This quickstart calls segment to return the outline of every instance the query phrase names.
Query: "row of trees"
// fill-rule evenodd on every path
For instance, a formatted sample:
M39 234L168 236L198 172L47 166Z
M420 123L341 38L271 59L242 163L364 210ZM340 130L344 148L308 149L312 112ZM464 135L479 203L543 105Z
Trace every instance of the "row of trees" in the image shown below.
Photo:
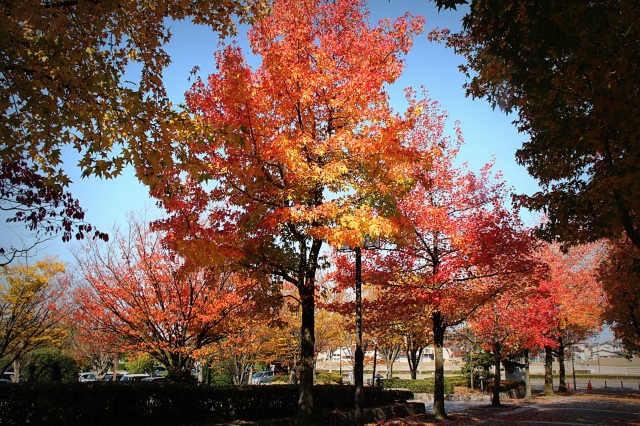
M250 297L256 283L243 284L242 274L213 274L205 268L186 277L176 273L183 262L157 244L158 236L132 217L127 231L116 232L112 244L90 244L77 252L78 264L74 274L65 274L61 264L50 261L37 263L30 267L4 267L4 279L8 291L3 294L3 312L12 311L13 323L7 322L8 314L3 316L3 340L12 342L2 352L3 372L10 364L17 368L41 348L58 347L103 376L119 356L143 354L166 367L172 380L185 380L195 364L213 366L229 375L235 384L246 383L251 370L257 362L288 367L294 384L300 367L299 346L299 304L291 287L278 294L265 296L257 307L257 298ZM379 352L390 372L399 353L404 352L410 361L412 375L415 379L422 350L433 345L436 349L436 362L442 367L442 344L435 334L434 311L449 320L450 337L461 336L460 327L452 327L464 322L467 340L491 353L498 373L502 360L541 350L559 357L562 368L565 347L587 338L598 330L604 303L595 271L603 246L585 246L563 254L557 246L545 245L537 249L537 259L545 265L545 274L498 290L494 277L482 278L493 293L489 296L473 300L469 297L454 303L461 296L453 292L441 292L438 303L415 294L431 290L419 282L377 282L374 268L366 268L365 341ZM321 351L353 346L353 300L342 287L344 274L332 274L322 279L322 308L317 311L314 360ZM370 251L365 257L367 266L374 266L379 253ZM346 260L344 254L334 253L338 264ZM443 306L454 305L459 311L444 311ZM411 271L405 268L403 276L411 276ZM561 391L565 383L561 368ZM411 298L420 298L419 303L412 303ZM500 375L496 375L496 393Z

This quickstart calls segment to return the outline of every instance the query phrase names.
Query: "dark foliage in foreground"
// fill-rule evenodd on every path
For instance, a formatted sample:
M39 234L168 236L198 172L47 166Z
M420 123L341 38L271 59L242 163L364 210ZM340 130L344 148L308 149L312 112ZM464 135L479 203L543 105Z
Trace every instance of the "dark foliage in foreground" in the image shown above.
M160 385L143 383L126 384L97 382L90 383L20 385L6 384L0 385L0 417L2 425L105 425L122 424L151 425L196 424L222 422L233 420L257 420L261 419L295 417L297 408L298 386L256 386L240 388L218 388L170 383ZM341 411L353 410L353 386L322 385L314 388L316 412ZM403 402L412 397L412 393L407 391L392 391L379 388L365 388L365 407L389 405L398 402Z

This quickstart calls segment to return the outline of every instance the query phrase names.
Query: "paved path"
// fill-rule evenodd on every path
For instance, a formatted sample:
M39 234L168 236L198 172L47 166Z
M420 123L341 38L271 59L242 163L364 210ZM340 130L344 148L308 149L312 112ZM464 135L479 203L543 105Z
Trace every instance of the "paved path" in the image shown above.
M627 425L640 426L640 389L601 387L590 391L574 391L567 395L559 395L551 397L536 396L532 402L521 400L509 400L504 402L501 407L491 407L490 400L474 401L445 401L445 410L451 416L448 422L440 422L436 424L459 425L495 425L548 426ZM428 414L381 423L385 425L436 425L432 414ZM432 412L432 401L426 403L427 414Z

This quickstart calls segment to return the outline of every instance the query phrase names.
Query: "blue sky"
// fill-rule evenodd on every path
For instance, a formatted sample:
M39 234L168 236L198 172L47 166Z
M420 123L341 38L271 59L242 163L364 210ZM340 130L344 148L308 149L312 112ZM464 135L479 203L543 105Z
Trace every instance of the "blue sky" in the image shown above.
M460 162L467 161L472 171L477 171L495 156L495 169L503 172L506 183L517 193L531 194L536 191L537 185L524 168L517 165L514 158L515 151L528 136L518 133L512 122L513 118L491 108L485 100L475 100L465 97L463 86L464 77L457 67L463 60L443 45L429 42L426 34L435 27L446 28L457 31L465 10L438 12L434 3L427 0L369 0L370 24L384 18L394 19L408 12L426 17L425 33L415 39L413 49L406 58L405 72L389 90L392 106L398 111L404 111L404 87L412 87L418 90L424 85L432 100L437 100L450 115L449 123L451 128L455 120L460 121L466 143L462 148L459 155ZM70 152L67 167L73 183L70 190L80 201L87 214L86 220L102 230L108 230L112 225L123 221L128 212L142 210L146 207L153 207L154 203L148 196L146 188L137 182L132 170L127 170L121 177L107 181L94 178L82 179L78 170L70 165L75 161ZM184 93L189 87L188 76L194 66L200 66L200 75L205 76L214 71L213 53L218 46L219 39L207 27L197 27L188 22L182 21L171 24L172 40L166 49L172 58L172 63L163 75L170 99L176 104L184 102ZM70 261L69 246L57 240L42 246L36 256L57 255L63 260ZM9 238L17 242L24 231L20 228L4 226L3 239ZM236 40L246 54L250 53L245 36L247 27L241 27ZM522 211L524 220L530 225L534 224L535 217ZM259 60L249 58L248 62L253 65L259 64Z

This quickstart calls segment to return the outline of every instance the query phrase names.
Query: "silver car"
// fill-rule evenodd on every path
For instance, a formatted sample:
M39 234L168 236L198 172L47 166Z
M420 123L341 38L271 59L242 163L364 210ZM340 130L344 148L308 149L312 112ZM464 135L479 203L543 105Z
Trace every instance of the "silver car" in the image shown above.
M258 372L254 373L251 380L251 384L256 385L264 384L269 383L272 381L276 374L272 371L261 371L263 372Z
M92 382L97 380L97 379L94 373L90 372L84 372L79 374L78 382Z

